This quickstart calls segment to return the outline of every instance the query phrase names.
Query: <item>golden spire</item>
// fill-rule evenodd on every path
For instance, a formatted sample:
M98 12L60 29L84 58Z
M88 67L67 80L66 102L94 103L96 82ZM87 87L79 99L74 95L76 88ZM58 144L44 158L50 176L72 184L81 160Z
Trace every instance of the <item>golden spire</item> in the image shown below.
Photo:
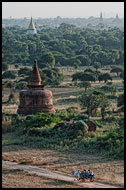
M35 26L33 22L32 18L31 16L31 20L29 25L29 29L35 29Z

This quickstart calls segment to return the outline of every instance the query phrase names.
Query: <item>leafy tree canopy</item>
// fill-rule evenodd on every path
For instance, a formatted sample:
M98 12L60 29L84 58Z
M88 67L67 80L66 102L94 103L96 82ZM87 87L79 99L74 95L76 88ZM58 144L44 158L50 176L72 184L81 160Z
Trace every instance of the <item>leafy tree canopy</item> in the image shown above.
M120 72L121 74L123 71L124 70L118 67L116 67L112 69L111 72L112 73L117 73L117 75L118 77Z
M63 66L71 65L76 67L75 64L76 60L79 59L82 66L94 65L94 62L99 62L102 66L107 65L119 65L124 64L124 32L117 28L102 31L100 30L96 30L81 28L77 28L76 26L63 23L59 27L55 28L41 28L36 35L27 35L25 28L15 27L10 27L2 28L2 62L8 64L14 64L32 65L33 61L36 58L38 61L38 65L40 62L40 67L43 68L48 66L53 67L58 61ZM52 53L57 51L57 54ZM74 61L71 62L72 58Z
M112 78L110 74L109 73L105 73L98 76L98 78L99 81L104 81L105 83L109 80L113 81L112 80Z
M17 77L17 73L18 72L14 71L8 70L10 71L5 71L2 76L3 79L7 79L5 78L11 79L15 79Z

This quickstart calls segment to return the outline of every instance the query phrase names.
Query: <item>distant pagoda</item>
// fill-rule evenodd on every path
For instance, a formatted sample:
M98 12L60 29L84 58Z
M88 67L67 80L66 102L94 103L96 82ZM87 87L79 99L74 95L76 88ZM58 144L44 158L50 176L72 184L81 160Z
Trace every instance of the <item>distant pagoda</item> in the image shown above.
M101 11L100 16L100 20L103 20L103 16Z
M31 78L28 85L28 88L20 91L20 104L17 111L18 114L25 115L34 114L38 112L42 112L47 113L52 112L50 113L55 113L55 110L53 105L52 92L49 90L44 89L44 85L41 84L41 79L38 68L37 62L35 59L33 69L31 76Z
M36 34L37 32L36 28L33 21L32 17L31 16L30 25L29 23L29 28L27 30L27 34Z
M116 16L116 20L119 20L119 17L117 13Z

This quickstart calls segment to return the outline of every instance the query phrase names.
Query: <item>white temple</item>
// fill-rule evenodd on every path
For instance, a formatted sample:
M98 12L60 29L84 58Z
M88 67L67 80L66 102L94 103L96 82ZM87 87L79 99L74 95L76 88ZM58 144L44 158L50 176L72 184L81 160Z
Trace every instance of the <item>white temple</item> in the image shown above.
M27 34L36 34L37 32L36 28L33 22L32 17L31 18L31 22L30 20L29 28L27 30Z

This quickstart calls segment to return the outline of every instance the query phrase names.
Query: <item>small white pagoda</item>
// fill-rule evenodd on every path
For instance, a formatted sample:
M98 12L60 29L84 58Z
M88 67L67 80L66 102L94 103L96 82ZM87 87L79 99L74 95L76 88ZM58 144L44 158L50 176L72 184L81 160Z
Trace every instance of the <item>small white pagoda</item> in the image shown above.
M31 18L31 22L30 20L29 28L27 30L27 34L36 34L37 32L36 28L33 21L32 16Z

